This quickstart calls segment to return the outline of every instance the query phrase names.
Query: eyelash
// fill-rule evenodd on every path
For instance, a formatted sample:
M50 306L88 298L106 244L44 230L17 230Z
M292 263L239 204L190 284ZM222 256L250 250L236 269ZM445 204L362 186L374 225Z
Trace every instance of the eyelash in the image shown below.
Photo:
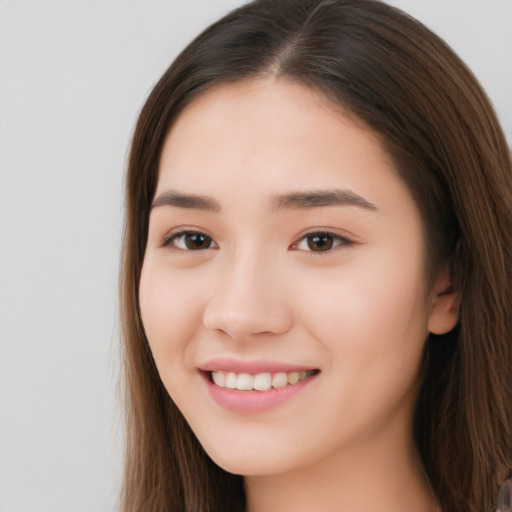
M185 251L201 251L213 248L218 248L217 244L213 240L210 236L202 232L190 230L186 230L175 233L172 233L165 238L162 244L163 247L169 247ZM209 245L208 247L192 249L186 246L186 242L185 241L187 236L192 236L203 237L203 241L209 240ZM181 238L184 242L184 247L179 247L178 242ZM211 247L211 243L215 245L215 247Z
M346 247L351 245L355 242L345 236L326 231L314 231L316 232L311 232L304 235L290 247L295 250L300 250L317 254L321 254L331 252L339 247L345 246ZM317 251L311 250L310 242L314 243L313 240L316 239L323 239L322 244L327 242L328 246L326 249ZM300 247L304 244L308 247Z
M334 233L326 231L314 231L304 235L296 242L290 246L291 249L320 254L331 252L341 246L348 246L353 245L353 241L347 237ZM162 244L163 247L169 247L184 251L202 251L210 249L217 249L219 245L208 235L200 231L186 230L175 233L172 233L165 238ZM200 237L199 241L203 243L207 243L208 247L201 247L191 248L186 245L186 236L193 237L191 236ZM327 248L317 251L311 250L311 243L320 243L327 243ZM183 242L182 247L179 246L180 240ZM305 243L307 247L301 247ZM315 237L318 241L314 242Z

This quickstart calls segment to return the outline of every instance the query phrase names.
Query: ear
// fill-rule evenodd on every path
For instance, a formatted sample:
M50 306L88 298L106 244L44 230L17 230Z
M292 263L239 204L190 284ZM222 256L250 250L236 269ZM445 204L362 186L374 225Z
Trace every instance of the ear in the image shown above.
M459 318L460 292L455 285L447 269L439 274L433 285L432 290L431 307L428 320L428 329L430 333L438 335L446 334L456 326Z

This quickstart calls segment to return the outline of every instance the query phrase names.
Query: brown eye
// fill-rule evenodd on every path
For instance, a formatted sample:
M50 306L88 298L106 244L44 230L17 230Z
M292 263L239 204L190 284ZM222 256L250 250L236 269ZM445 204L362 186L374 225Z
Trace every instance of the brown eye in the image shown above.
M312 251L319 252L331 250L334 244L334 240L332 236L326 233L322 233L320 234L314 234L306 236L307 244L308 248Z
M204 233L198 232L182 232L174 235L167 241L164 244L183 250L192 251L204 250L217 247L212 238Z
M293 248L298 250L317 253L328 252L340 246L347 246L353 243L350 239L333 233L325 232L314 232L306 235L300 239L298 243L294 244Z

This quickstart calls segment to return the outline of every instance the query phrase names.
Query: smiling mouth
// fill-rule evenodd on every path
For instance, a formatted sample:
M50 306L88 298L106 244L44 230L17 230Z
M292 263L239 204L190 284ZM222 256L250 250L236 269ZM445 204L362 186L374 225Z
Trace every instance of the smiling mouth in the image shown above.
M237 373L230 371L213 371L207 372L210 382L221 388L242 391L258 391L262 392L293 386L298 383L319 373L319 370L301 370L303 371L283 372L264 372L256 374L244 373Z

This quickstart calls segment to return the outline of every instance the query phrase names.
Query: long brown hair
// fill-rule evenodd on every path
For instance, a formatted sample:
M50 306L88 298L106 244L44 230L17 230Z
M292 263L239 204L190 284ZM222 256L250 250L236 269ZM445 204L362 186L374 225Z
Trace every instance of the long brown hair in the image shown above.
M443 511L491 511L499 483L512 471L511 308L511 157L491 104L471 72L440 38L402 12L376 0L259 0L234 11L204 31L179 56L156 85L143 108L134 133L126 181L126 213L121 284L121 302L126 382L127 439L124 484L120 508L121 512L208 511L242 511L245 507L242 477L226 473L208 458L160 381L143 331L138 302L138 288L148 231L149 212L158 177L159 158L164 139L177 115L202 92L224 83L260 76L282 76L313 88L368 126L379 136L422 211L427 235L429 277L442 265L449 264L461 294L460 323L450 334L427 339L414 422L416 445L432 489Z

